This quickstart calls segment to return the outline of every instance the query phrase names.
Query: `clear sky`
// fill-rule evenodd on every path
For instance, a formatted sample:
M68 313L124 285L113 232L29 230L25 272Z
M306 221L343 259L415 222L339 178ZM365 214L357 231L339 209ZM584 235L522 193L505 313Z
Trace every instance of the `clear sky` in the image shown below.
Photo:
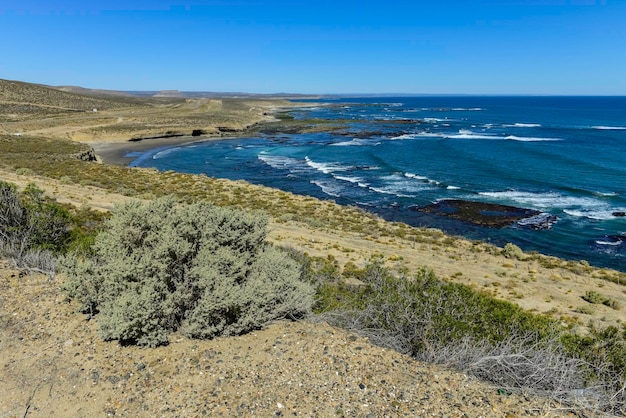
M120 90L153 90L240 91L260 93L364 93L626 95L626 0L317 0L313 1L287 0L0 0L0 78L56 85L67 85Z

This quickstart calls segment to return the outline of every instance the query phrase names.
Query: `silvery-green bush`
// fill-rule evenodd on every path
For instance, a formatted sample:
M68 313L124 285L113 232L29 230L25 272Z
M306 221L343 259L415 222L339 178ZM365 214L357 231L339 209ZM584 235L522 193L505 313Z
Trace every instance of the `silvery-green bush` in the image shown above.
M167 343L170 332L178 330L191 337L210 338L220 335L236 335L258 328L276 318L301 317L310 311L313 294L312 286L300 280L301 267L288 256L266 243L267 218L258 214L216 207L204 202L178 206L172 198L162 198L147 204L133 202L118 206L103 231L96 238L93 250L95 257L86 259L73 255L65 257L61 264L68 277L65 287L69 296L82 302L85 310L97 316L104 339L149 346Z

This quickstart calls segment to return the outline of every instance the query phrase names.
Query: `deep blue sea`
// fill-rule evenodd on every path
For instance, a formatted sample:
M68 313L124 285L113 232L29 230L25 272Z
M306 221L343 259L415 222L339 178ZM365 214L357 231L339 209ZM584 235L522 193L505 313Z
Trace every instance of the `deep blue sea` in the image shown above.
M626 97L430 97L335 99L325 105L297 108L291 114L297 118L335 119L349 126L338 133L282 134L200 143L150 151L138 158L134 165L247 181L365 208L390 220L402 221L415 226L436 227L453 234L488 241L498 245L513 242L522 248L574 260L587 260L593 264L626 271L626 218L614 214L626 211ZM557 216L558 220L550 230L531 230L514 227L491 229L411 210L411 206L426 205L441 199L460 199L495 203L540 210Z

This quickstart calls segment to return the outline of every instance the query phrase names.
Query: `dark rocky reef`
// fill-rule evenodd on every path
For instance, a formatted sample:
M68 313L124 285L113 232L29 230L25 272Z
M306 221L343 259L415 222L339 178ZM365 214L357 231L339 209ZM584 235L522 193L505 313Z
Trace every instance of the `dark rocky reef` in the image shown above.
M556 222L557 218L553 215L535 210L491 203L451 199L439 201L429 205L420 207L414 206L409 208L412 210L430 213L455 219L486 227L495 228L501 228L509 226L532 229L548 229Z

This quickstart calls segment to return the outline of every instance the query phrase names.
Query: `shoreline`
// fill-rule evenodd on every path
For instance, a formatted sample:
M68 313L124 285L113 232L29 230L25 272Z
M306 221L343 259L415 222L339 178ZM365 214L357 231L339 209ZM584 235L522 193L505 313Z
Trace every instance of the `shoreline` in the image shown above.
M176 137L153 138L136 141L127 140L123 142L117 141L92 143L90 145L96 154L98 161L104 164L129 167L132 162L138 158L138 155L129 155L135 153L144 153L147 151L158 148L165 148L180 145L185 145L200 142L206 142L227 139L223 137L204 137L178 136Z
M135 153L144 153L150 150L160 148L166 148L179 145L186 145L201 142L207 142L241 138L254 126L269 124L280 121L274 115L279 112L286 111L299 107L304 107L318 105L320 103L293 103L293 106L274 106L269 108L269 114L264 114L263 117L241 130L230 132L223 136L218 133L214 136L210 135L198 136L187 135L147 138L138 140L125 139L127 140L106 140L90 142L78 141L89 145L94 151L99 162L111 165L128 167L138 156L128 154Z

